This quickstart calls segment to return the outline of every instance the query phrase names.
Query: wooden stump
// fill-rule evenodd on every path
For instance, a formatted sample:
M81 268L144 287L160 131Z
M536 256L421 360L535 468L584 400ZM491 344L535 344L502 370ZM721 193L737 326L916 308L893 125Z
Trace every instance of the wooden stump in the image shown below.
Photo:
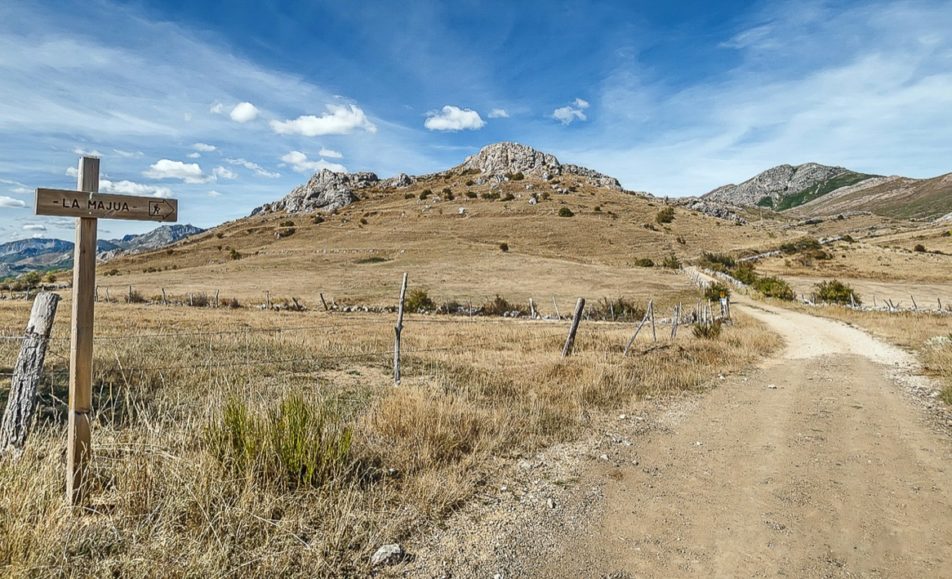
M0 452L12 452L17 455L22 451L31 427L37 401L37 386L41 377L49 338L60 296L53 293L40 293L36 297L16 364L11 384L10 393L0 429Z

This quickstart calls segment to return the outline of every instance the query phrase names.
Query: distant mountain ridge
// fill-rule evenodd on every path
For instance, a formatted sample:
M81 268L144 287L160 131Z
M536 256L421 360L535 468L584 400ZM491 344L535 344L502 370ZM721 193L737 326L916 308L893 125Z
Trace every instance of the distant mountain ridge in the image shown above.
M856 172L842 167L824 165L816 163L807 163L799 165L780 165L769 169L739 184L730 184L719 187L703 195L702 199L742 206L756 206L767 207L781 211L801 205L842 187L854 185L876 176Z
M58 239L32 238L0 244L0 278L16 275L30 271L68 268L72 266L74 243ZM97 241L97 252L100 259L108 259L123 253L136 253L160 248L204 231L203 229L188 224L162 225L148 233L127 235L119 239Z

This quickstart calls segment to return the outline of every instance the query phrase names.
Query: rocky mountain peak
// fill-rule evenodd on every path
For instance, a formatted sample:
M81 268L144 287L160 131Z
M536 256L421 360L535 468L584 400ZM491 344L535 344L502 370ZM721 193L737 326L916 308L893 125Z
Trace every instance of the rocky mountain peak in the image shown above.
M317 210L330 212L335 211L352 203L358 199L355 191L377 184L379 180L376 174L369 172L345 173L322 169L311 177L305 185L297 187L281 200L261 206L253 211L252 215L281 211L286 211L292 213L311 212Z
M839 176L853 173L842 167L833 167L815 163L807 163L799 165L784 164L769 169L737 185L732 184L719 187L702 196L706 200L733 204L743 206L751 206L764 203L765 198L770 198L773 206L779 205L785 196L797 194L825 183Z
M570 174L585 178L594 186L621 190L621 185L616 179L586 168L568 164L562 164L555 156L515 142L501 142L485 146L477 153L467 158L458 168L465 171L477 171L485 177L500 179L517 173L546 180L566 174Z

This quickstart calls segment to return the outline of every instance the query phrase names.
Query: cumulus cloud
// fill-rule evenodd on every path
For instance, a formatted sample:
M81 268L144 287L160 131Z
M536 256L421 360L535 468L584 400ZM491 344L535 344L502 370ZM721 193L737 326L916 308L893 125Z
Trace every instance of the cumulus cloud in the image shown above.
M172 196L172 190L168 187L148 185L126 180L115 181L100 179L100 192L105 193L126 194L130 195L149 196L163 198L168 198Z
M149 169L142 173L144 176L154 179L179 179L187 183L203 183L209 180L197 163L184 163L180 161L175 161L167 159L162 159L151 165Z
M213 169L212 175L216 178L231 180L235 179L239 176L236 173L222 166L218 166Z
M47 227L42 224L26 224L21 227L25 231L39 232L43 232L47 231Z
M243 167L252 171L259 176L270 178L280 178L280 173L269 171L258 164L242 158L228 158L224 160L230 164Z
M298 151L292 151L281 157L282 161L292 167L295 172L314 172L326 169L336 172L347 172L346 167L341 164L329 162L322 158L316 161L308 159L307 155Z
M584 121L588 119L584 111L590 107L588 102L580 98L576 98L572 104L555 109L552 116L564 125L570 125L574 120Z
M252 121L257 118L259 111L256 106L249 102L243 102L236 105L232 110L229 115L232 120L241 123L246 123Z
M201 153L195 152L191 153L186 156L191 159L196 159L201 158Z
M208 197L216 198L222 196L222 194L216 190L212 190L207 193Z
M73 148L73 153L77 155L83 156L98 157L102 157L102 155L99 151L94 149L93 150L89 150L79 147Z
M68 167L65 171L65 175L71 177L78 177L78 168L76 167Z
M197 151L206 153L213 152L217 150L216 146L204 143L199 142L192 145L191 147Z
M329 158L340 159L344 157L340 152L322 147L319 152L319 156Z
M493 108L488 115L489 118L509 118L509 113L505 109L499 108Z
M450 105L446 105L438 112L431 112L423 125L429 130L444 131L477 130L485 126L485 122L476 111L469 109L462 109L458 107Z
M0 208L25 208L27 204L23 201L7 196L0 196Z
M210 107L209 111L214 114L224 114L225 108L223 104L219 102L215 102Z
M278 134L298 134L309 137L325 135L332 135L349 134L358 128L370 133L375 133L377 128L367 117L362 109L354 105L326 105L327 113L321 116L305 115L293 120L281 121L273 120L269 123L273 131Z

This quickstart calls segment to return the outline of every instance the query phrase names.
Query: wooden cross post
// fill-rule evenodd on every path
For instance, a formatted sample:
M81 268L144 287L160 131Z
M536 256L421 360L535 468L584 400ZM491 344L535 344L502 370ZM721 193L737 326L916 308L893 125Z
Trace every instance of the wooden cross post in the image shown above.
M177 201L171 199L99 194L100 158L83 156L80 160L76 191L37 188L35 199L35 215L78 217L74 258L68 414L66 493L67 500L73 505L82 504L88 486L87 473L91 452L90 416L92 411L94 309L96 286L96 271L97 222L99 218L173 222L177 221Z
M580 297L577 302L572 321L569 333L562 352L562 358L564 358L571 354L574 346L575 337L584 311L585 301L584 297Z
M394 385L399 385L401 381L401 337L403 326L404 306L408 282L408 273L403 273L398 309L397 323L394 328L395 332L394 357L393 361L394 381Z

